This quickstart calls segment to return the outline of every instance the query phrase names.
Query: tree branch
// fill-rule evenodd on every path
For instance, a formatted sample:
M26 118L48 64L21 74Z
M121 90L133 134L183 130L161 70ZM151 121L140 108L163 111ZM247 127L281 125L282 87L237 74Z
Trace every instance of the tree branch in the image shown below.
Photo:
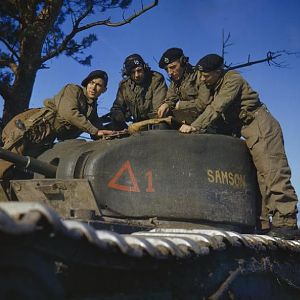
M19 22L21 21L21 20L17 14L16 15L15 9L17 8L16 5L17 5L16 0L6 0L3 4L5 8L5 13L11 18Z
M103 25L111 27L118 27L129 23L133 20L141 15L147 11L158 5L159 0L153 0L155 1L146 7L143 7L142 5L142 9L140 11L136 12L128 18L123 20L124 21L116 22L110 22L110 18L109 18L105 20L87 24L88 25L83 26L79 28L79 31L85 30L92 27L96 26Z
M88 14L92 11L93 7L93 5L94 4L90 3L86 10L75 22L74 27L77 28L79 27L81 21L88 16Z
M274 52L269 51L266 56L267 57L259 60L253 61L250 60L250 53L248 56L247 62L239 65L232 66L232 63L228 64L225 61L224 65L226 70L232 70L257 64L261 63L266 62L271 66L281 67L282 68L286 67L287 66L282 63L284 62L276 62L275 60L279 57L285 54L286 55L299 55L299 52L293 52L285 50L282 50ZM226 48L227 48L233 45L234 44L230 41L231 37L230 31L225 38L224 28L222 31L222 54L223 60L227 51L226 53Z
M226 38L225 37L225 33L223 28L222 33L222 57L224 58L226 53L227 53L225 49L233 45L234 44L230 42L231 35L230 32L228 34Z
M11 91L10 87L6 84L0 81L0 95L4 98L2 99L6 99L9 98Z
M91 3L87 8L85 12L74 22L72 30L70 34L68 34L57 49L53 51L41 58L41 62L43 63L52 58L58 55L63 52L66 48L68 44L78 32L83 31L78 29L79 26L81 21L86 17L87 17L90 12L92 11L93 7L93 6Z
M16 74L18 66L15 64L13 60L10 60L0 59L0 68L6 67L10 68L13 73Z
M58 55L63 52L66 48L69 42L73 39L76 34L80 32L96 26L101 26L118 27L127 24L147 11L158 5L159 0L153 0L155 1L146 7L142 7L140 11L136 12L128 18L122 21L114 23L110 21L110 17L105 20L95 22L87 24L83 26L79 27L80 23L91 11L93 7L92 3L83 14L78 18L74 24L72 31L67 35L58 48L47 55L41 58L41 62L43 63L52 58Z
M257 64L261 63L266 62L271 66L272 65L274 65L278 67L283 67L282 64L278 63L277 64L274 60L279 57L283 55L282 54L286 52L287 51L283 51L273 52L269 51L267 54L266 58L254 61L250 61L250 56L248 56L248 60L247 63L240 64L235 66L225 66L227 67L226 70L232 70Z
M13 48L6 40L1 37L0 36L0 40L7 48L18 61L19 59L19 57L17 53Z

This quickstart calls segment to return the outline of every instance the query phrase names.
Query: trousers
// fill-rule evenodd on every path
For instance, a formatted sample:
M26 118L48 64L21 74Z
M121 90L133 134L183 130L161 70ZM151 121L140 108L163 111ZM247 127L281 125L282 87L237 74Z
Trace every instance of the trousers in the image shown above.
M257 170L257 177L260 191L262 196L261 207L261 229L270 229L270 220L273 227L277 227L288 226L295 227L297 224L296 216L297 212L297 204L298 200L294 189L291 183L291 172L286 155L284 147L284 143L282 131L279 123L270 113L264 105L253 112L253 119L251 123L242 127L241 133L244 138L253 160L255 166Z

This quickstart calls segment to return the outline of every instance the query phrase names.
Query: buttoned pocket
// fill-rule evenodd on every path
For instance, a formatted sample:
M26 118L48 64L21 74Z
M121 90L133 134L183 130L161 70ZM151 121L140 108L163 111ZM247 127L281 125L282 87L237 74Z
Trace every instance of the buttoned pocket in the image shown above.
M246 125L242 127L241 133L244 138L248 148L251 149L252 149L254 145L258 142L259 138L259 130L257 121L255 119L248 125Z

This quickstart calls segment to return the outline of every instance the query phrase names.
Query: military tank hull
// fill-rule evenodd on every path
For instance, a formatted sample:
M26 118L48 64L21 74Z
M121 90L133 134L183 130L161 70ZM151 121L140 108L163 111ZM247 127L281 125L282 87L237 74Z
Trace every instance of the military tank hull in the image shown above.
M250 299L272 298L277 299L299 299L299 259L300 243L256 234L259 199L255 171L249 154L243 141L228 136L208 135L184 135L171 130L144 131L127 138L89 142L79 140L60 142L37 159L51 165L42 175L36 174L32 180L11 180L8 201L1 203L1 251L5 259L1 260L0 271L4 279L7 270L11 271L9 279L2 282L3 299L10 299L9 295L21 295L23 299Z
M167 299L299 299L299 241L287 241L260 235L244 234L223 230L193 229L157 229L127 234L121 234L110 231L98 230L79 221L62 221L54 211L37 203L2 203L0 213L2 224L1 228L0 291L1 299Z

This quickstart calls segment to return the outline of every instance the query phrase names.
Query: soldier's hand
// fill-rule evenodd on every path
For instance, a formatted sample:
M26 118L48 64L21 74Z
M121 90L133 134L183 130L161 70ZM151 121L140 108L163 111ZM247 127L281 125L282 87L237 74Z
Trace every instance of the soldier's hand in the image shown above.
M169 107L167 103L163 103L158 109L157 114L159 118L161 118L165 116L166 116L166 115L169 111Z
M179 129L180 132L185 133L189 133L197 131L198 130L194 127L189 125L183 124Z
M97 135L97 137L102 137L108 135L110 135L114 133L114 131L110 130L98 130Z

